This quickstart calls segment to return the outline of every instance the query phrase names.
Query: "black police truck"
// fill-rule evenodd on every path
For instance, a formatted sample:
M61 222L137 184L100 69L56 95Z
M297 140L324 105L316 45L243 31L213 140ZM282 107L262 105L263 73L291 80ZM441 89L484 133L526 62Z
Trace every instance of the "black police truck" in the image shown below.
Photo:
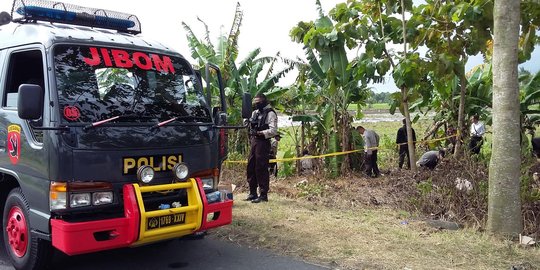
M134 15L43 0L15 0L10 14L4 11L0 16L0 195L4 247L15 269L37 269L45 267L53 248L72 255L123 247L131 247L199 233L231 222L233 201L218 189L221 165L227 154L226 129L235 127L226 126L227 119L223 88L219 68L210 64L198 72L179 54L163 45L140 36L140 23ZM244 95L242 115L248 118L251 112L249 95Z

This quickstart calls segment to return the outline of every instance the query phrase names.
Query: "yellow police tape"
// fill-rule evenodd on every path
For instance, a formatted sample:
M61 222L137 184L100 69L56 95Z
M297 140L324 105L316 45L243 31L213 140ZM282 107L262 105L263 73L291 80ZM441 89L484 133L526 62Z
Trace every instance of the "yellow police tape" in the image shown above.
M294 157L288 158L274 159L270 159L270 163L284 162L291 161L306 159L321 158L335 156L344 155L362 151L367 150L373 150L384 149L380 147L372 147L370 148L358 149L354 150L338 152L312 156ZM444 137L435 139L420 141L415 141L415 143L422 144L439 141L448 139L453 137L457 137L459 135L459 131L457 134ZM225 163L239 164L243 164L247 163L247 160L243 160L235 161L225 160ZM404 145L408 143L400 143L399 145Z

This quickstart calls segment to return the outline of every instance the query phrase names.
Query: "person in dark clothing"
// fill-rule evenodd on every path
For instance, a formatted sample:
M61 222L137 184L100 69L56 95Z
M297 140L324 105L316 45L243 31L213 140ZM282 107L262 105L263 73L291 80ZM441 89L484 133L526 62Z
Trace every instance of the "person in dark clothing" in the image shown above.
M273 110L264 94L257 94L254 99L254 103L256 107L250 119L250 135L251 145L250 154L248 159L247 172L247 179L249 186L250 193L245 201L250 201L254 203L258 203L262 201L268 201L269 183L269 160L271 148L270 139L278 134L277 125L278 118L276 112ZM258 187L260 195L256 192Z
M445 150L442 149L438 151L429 151L423 154L421 158L417 161L416 165L419 167L424 167L433 170L437 165L444 157L445 155Z
M396 138L396 144L398 145L399 155L399 169L401 169L403 165L406 156L407 159L406 168L410 170L410 159L407 142L407 138L406 119L403 119L403 125L400 129L399 127ZM416 142L416 137L415 130L411 127L413 138L413 142Z
M540 137L536 138L532 138L531 141L533 152L533 153L536 157L536 158L540 159Z

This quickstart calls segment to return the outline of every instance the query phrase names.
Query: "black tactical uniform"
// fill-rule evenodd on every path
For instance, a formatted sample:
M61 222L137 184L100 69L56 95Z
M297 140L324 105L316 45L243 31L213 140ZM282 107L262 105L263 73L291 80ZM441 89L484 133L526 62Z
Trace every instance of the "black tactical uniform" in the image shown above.
M268 201L269 181L269 173L268 169L269 165L269 158L271 146L270 139L276 135L277 135L277 115L270 105L265 104L265 106L254 111L250 120L251 124L251 129L250 133L251 141L251 146L247 169L247 180L249 184L250 193L247 200L256 203L263 201ZM259 189L260 197L257 193L257 186Z

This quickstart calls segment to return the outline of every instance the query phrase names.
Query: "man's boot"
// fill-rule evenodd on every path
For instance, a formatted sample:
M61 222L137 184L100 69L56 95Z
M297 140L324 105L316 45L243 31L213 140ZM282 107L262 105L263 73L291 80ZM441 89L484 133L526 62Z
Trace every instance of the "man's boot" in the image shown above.
M268 202L268 199L267 194L260 194L262 195L257 198L251 201L253 203Z
M258 194L249 194L248 197L243 201L251 201L255 200L259 198L257 195Z

